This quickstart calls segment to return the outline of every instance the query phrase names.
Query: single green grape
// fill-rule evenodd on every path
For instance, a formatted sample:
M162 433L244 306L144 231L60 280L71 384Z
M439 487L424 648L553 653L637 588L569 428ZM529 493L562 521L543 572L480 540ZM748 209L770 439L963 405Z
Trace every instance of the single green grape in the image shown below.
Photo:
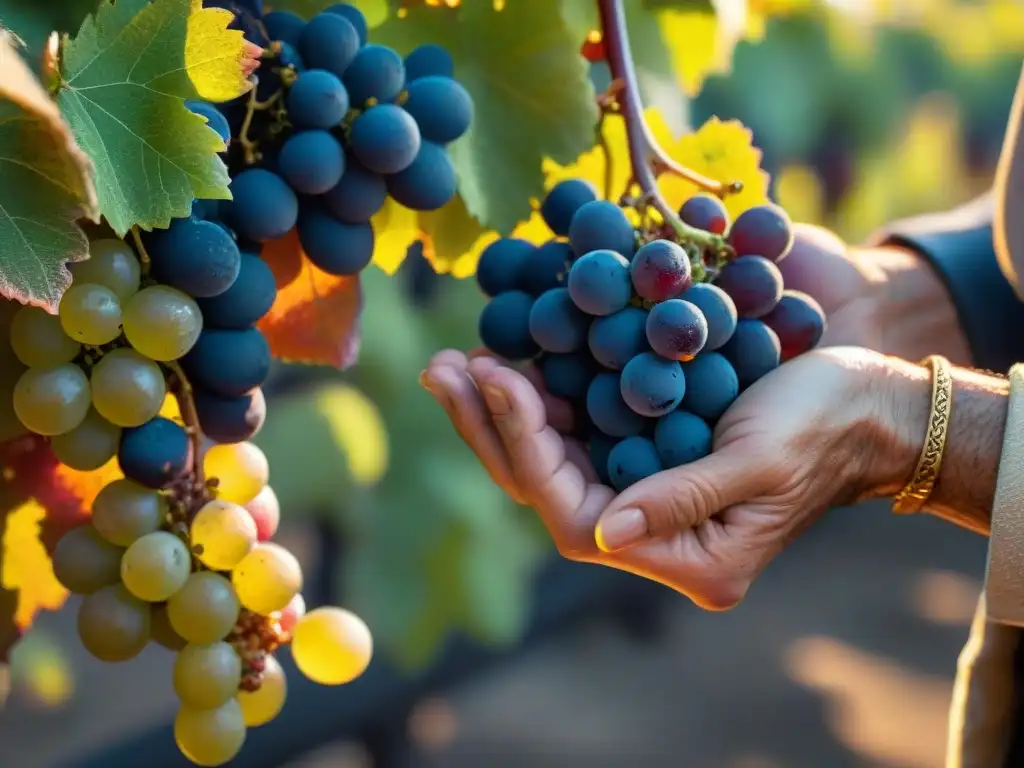
M198 765L208 767L219 766L231 760L240 752L246 738L246 729L241 707L234 697L215 709L198 709L182 706L177 713L174 724L175 740L183 754L190 760Z
M257 530L253 518L245 508L231 502L215 499L198 510L190 526L190 543L195 554L202 563L213 570L228 571L235 567L257 544Z
M93 471L103 466L116 456L121 435L121 428L111 423L94 410L90 409L82 422L69 432L51 438L51 447L56 457L62 464L79 471Z
M88 595L120 581L120 566L123 550L104 539L90 523L69 530L59 539L54 552L52 562L55 577L66 588L75 594Z
M122 427L138 427L155 417L162 407L167 391L164 375L158 364L129 348L118 348L106 353L91 371L91 387L93 407L110 422Z
M90 242L90 258L86 260L67 264L76 285L90 283L104 286L112 291L122 303L138 291L141 278L141 266L131 246L122 240L115 238L106 238Z
M184 585L191 570L191 557L185 544L175 535L166 531L157 531L141 537L131 544L123 555L121 563L121 578L129 592L140 599L149 602L162 602L167 600Z
M143 486L125 478L121 478L108 483L97 495L92 506L92 523L99 533L110 542L121 547L128 547L143 536L158 531L166 521L169 510L168 499L157 491Z
M84 344L98 346L106 344L120 337L122 322L122 310L117 297L110 289L100 285L87 283L79 285L73 285L64 293L59 306L59 318L64 331L71 339Z
M240 690L235 696L240 703L246 727L255 727L263 725L273 720L283 708L287 694L287 680L283 668L273 655L268 655L265 660L265 666L260 687L254 691Z
M161 362L169 362L181 358L194 346L202 329L202 314L196 301L179 290L161 285L155 285L143 289L129 299L124 312L124 330L129 343L142 354L151 359Z
M238 565L232 572L231 579L242 605L255 613L266 616L285 608L302 587L302 573L300 564L292 554L279 545L269 542L257 545Z
M367 626L358 616L344 609L327 606L310 611L299 620L293 633L291 647L294 661L302 673L314 682L325 685L336 685L348 683L357 678L365 671L371 661L373 649L372 637Z
M226 642L220 641L206 645L188 644L176 657L173 670L173 686L178 697L184 705L200 709L210 709L218 707L234 697L238 690L242 675L242 661L235 649Z
M241 606L232 584L227 578L211 571L198 571L191 574L183 587L169 599L167 606L169 620L176 633L191 643L204 644L224 639L231 631L237 622Z
M9 333L11 346L14 353L21 362L30 367L42 368L51 367L71 362L80 352L82 346L66 334L59 318L38 307L24 306L12 318Z
M14 388L13 397L14 411L26 428L35 433L46 436L55 436L69 432L81 424L89 410L91 397L88 379L79 367L70 363L50 368L30 368L23 373Z
M112 662L124 661L134 657L146 646L150 637L151 610L149 605L130 594L123 584L118 583L101 589L87 596L80 605L77 618L78 633L83 645L90 654L103 661Z

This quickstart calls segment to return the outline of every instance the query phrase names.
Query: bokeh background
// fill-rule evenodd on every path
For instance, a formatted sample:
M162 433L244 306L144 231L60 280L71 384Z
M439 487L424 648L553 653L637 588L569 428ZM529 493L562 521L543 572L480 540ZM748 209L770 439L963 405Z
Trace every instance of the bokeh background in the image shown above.
M442 346L472 347L481 299L472 281L439 276L413 251L395 279L369 270L362 362L350 373L280 367L268 386L270 418L257 440L268 454L285 517L281 538L302 558L308 577L307 602L350 604L369 620L380 648L366 677L343 689L315 688L294 675L288 705L277 722L253 732L236 765L384 768L678 768L860 767L937 768L944 758L946 713L956 661L980 588L985 541L926 518L895 520L878 504L833 512L771 567L742 606L727 614L706 614L668 590L633 577L558 560L528 510L512 505L494 488L428 396L412 384L431 353ZM715 76L683 112L695 126L711 115L740 119L753 129L777 198L797 219L826 224L854 243L893 218L951 207L984 190L991 180L1024 50L1024 8L1018 0L837 0L831 3L749 0L776 13L759 41L740 43L729 76ZM60 613L44 615L18 648L0 684L2 768L185 766L172 741L171 655L156 648L113 668L87 658L75 641L73 599Z

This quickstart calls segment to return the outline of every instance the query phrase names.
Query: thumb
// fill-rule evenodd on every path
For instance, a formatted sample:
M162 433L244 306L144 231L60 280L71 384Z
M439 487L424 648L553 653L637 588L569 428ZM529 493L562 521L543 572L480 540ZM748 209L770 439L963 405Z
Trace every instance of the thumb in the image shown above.
M597 546L606 553L617 551L653 538L660 538L695 527L727 508L766 493L770 484L770 469L765 463L765 458L736 446L728 446L695 462L658 473L632 486L617 496L601 514L594 533Z

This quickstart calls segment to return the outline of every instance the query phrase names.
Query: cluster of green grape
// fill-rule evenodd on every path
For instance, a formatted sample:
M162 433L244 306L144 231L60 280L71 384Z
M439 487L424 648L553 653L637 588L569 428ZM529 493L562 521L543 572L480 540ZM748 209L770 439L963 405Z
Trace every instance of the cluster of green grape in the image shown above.
M364 672L372 656L372 638L365 624L354 613L328 606L305 612L300 562L272 540L281 517L265 454L252 442L213 443L204 439L184 405L193 392L177 362L195 345L204 324L200 305L184 292L152 281L130 244L117 238L91 242L91 259L71 266L73 281L54 316L34 307L20 307L11 322L8 342L23 371L10 394L14 411L26 429L49 439L54 453L63 464L86 473L116 461L122 475L102 488L93 503L91 522L65 533L54 550L53 568L60 583L82 597L76 623L83 647L102 661L121 662L136 657L151 641L176 653L172 684L181 704L175 723L175 737L182 752L196 764L216 767L239 753L248 729L271 721L285 704L286 680L273 652L287 642L299 669L313 681L334 685L348 683Z
M57 317L35 307L23 307L12 318L9 343L16 357L27 367L13 387L13 409L19 420L32 433L50 437L54 452L64 464L85 472L101 467L121 451L122 439L130 434L146 438L123 441L130 462L147 485L160 485L161 479L179 473L188 459L188 439L183 428L156 420L168 392L162 364L178 360L193 347L202 329L202 316L196 301L178 290L159 284L142 287L140 263L131 247L122 240L110 238L91 242L89 259L72 265L73 282L62 298ZM163 456L143 446L159 435Z

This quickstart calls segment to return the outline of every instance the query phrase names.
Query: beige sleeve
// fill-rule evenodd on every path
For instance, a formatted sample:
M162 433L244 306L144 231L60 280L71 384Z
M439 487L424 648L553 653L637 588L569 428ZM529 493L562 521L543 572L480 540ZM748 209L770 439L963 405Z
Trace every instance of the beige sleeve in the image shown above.
M985 590L988 617L990 621L1024 627L1024 364L1017 364L1010 371L1010 395L993 508Z

